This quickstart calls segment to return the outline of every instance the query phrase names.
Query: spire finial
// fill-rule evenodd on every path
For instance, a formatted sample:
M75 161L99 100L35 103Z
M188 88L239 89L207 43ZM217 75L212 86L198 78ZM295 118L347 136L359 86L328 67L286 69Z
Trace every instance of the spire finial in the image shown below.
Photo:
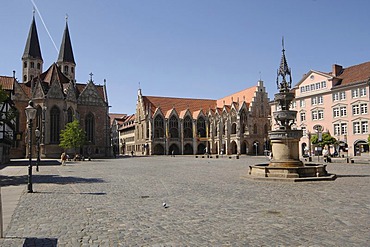
M93 79L93 73L92 72L88 75L90 75L90 80L92 83Z
M33 7L33 18L35 18L35 13L36 11L34 5Z
M66 23L68 23L68 17L69 17L67 13L65 16Z
M284 36L282 36L282 51L284 52L285 51L284 40Z
M141 89L141 86L139 81L138 84L139 89Z

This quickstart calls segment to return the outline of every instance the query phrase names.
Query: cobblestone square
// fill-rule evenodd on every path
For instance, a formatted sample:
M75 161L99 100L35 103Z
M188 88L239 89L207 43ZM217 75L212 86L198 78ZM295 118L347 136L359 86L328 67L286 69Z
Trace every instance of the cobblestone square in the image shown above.
M336 181L310 182L297 183L256 181L247 179L249 165L266 162L264 157L242 157L238 159L218 158L170 157L157 156L111 159L80 162L70 162L65 166L42 166L39 173L34 173L34 193L23 193L9 225L5 232L5 238L0 240L0 246L83 246L368 246L370 239L370 164L356 164L334 163L328 165L328 172L338 174ZM163 207L164 201L169 207Z

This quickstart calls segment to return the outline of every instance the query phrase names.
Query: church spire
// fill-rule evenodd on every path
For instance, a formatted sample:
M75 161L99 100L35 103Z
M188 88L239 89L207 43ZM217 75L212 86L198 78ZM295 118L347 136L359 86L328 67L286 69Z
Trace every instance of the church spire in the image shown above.
M74 81L75 79L75 68L76 64L74 58L71 40L70 38L68 26L68 16L66 16L66 24L61 44L58 58L57 63L64 74L69 78Z
M277 75L277 86L280 91L282 91L286 92L290 90L292 81L291 74L291 70L288 66L286 57L285 55L284 38L282 38L282 56L279 69L278 68ZM279 77L283 78L282 79L279 85ZM289 81L287 81L287 76L289 76Z
M38 37L36 25L35 21L35 17L33 14L33 17L29 32L24 51L22 58L23 66L23 82L25 82L32 79L37 76L41 74L42 70L43 61Z

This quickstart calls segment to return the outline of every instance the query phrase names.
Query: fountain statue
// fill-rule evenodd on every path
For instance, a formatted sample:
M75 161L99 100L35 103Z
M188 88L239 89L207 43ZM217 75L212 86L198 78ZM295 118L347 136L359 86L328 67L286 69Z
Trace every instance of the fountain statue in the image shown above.
M258 178L278 180L297 181L328 180L333 180L337 177L333 174L329 174L326 170L326 165L320 164L305 164L300 160L299 153L299 141L303 134L302 130L292 128L296 120L297 111L291 110L290 107L295 95L291 88L292 81L291 70L288 66L285 54L284 43L283 43L282 56L280 66L277 75L277 81L276 81L279 92L275 94L274 102L277 106L277 111L273 112L273 118L278 126L276 129L269 132L269 138L271 142L272 150L272 158L269 164L261 164L253 166L250 166L249 175L253 178Z

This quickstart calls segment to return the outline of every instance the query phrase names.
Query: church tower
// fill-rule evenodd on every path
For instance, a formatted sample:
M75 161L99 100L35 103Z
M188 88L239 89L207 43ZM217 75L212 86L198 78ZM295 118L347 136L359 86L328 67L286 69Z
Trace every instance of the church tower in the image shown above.
M57 64L61 70L71 81L75 82L75 70L76 64L74 58L69 32L67 20L67 17L66 20L66 24L63 36L61 45L57 62Z
M33 18L29 32L24 52L22 59L23 64L22 67L22 82L26 82L33 79L35 77L39 76L42 72L43 66L43 62L37 31L35 20L35 19L34 15Z

